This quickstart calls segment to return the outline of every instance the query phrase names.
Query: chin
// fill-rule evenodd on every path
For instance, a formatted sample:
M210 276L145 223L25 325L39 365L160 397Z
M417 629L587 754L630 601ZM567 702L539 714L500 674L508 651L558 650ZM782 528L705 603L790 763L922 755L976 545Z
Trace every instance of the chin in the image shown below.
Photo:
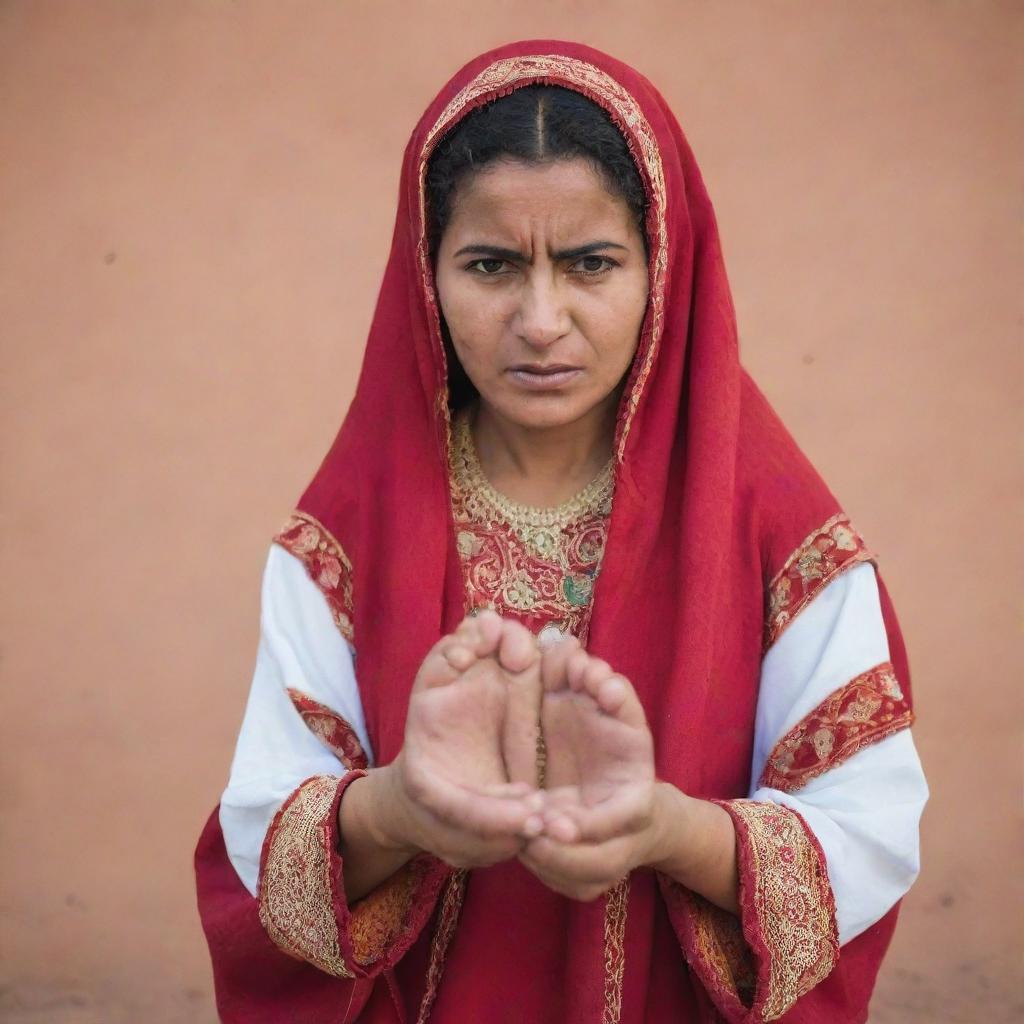
M534 397L504 396L495 402L482 395L483 399L496 414L524 429L545 430L557 429L575 423L603 403L603 399L589 400L582 396L552 395Z

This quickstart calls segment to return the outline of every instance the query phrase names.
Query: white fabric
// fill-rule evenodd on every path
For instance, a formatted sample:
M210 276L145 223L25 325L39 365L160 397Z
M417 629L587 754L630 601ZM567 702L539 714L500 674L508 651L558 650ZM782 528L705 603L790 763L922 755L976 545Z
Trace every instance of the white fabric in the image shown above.
M345 766L308 730L286 694L286 686L298 689L336 711L352 725L372 760L350 648L335 626L326 601L298 559L276 544L271 546L263 578L260 641L252 687L219 817L230 859L246 888L255 895L262 843L276 810L301 781L313 774L344 774ZM844 944L880 918L911 886L919 870L918 821L929 791L908 729L863 750L794 793L754 788L752 799L779 803L800 811L822 845L836 902L840 942ZM754 787L773 745L819 703L854 677L890 658L873 567L865 562L830 582L786 629L764 658L756 717L752 774Z
M920 872L918 822L929 793L909 728L903 730L865 749L811 781L793 795L768 788L755 789L752 799L782 804L800 812L822 846L835 901L839 943L843 945L875 923L906 893Z
M869 563L861 563L833 580L801 611L767 652L762 663L751 778L757 780L774 745L807 714L831 694L855 677L889 659L888 641L882 616L874 567Z
M890 658L874 566L864 562L831 581L791 623L765 655L762 665L752 765L752 799L780 803L801 813L823 848L835 901L840 945L844 944L881 918L910 887L919 873L919 821L929 790L908 728L862 750L791 794L756 786L773 746L812 709L852 679Z
M345 775L347 769L306 726L285 690L291 686L335 710L351 724L372 763L372 751L366 729L349 646L334 623L326 601L299 560L277 544L272 544L264 571L261 598L261 631L253 680L227 786L221 798L220 821L229 858L249 893L256 894L260 855L267 829L284 800L304 779L317 774Z

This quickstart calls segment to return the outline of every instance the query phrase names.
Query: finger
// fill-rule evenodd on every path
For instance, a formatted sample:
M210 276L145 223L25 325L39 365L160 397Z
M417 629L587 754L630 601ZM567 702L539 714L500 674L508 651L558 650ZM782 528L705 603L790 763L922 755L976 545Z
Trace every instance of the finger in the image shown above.
M472 648L456 641L445 649L444 656L450 666L459 674L463 673L469 669L478 659Z
M583 689L596 701L600 686L614 674L610 665L602 659L591 656L582 674Z
M426 658L418 673L414 688L415 692L436 687L448 685L456 680L460 674L458 669L451 664L442 649L435 648Z
M529 854L530 847L534 844L529 843L524 851L519 852L519 860L539 881L552 891L568 898L586 902L592 901L600 896L610 888L610 884L606 881L597 884L583 885L577 884L572 881L546 871L543 866L530 859Z
M617 793L590 807L580 801L566 800L560 803L546 802L544 811L545 833L558 838L569 836L561 842L586 843L603 843L635 833L649 822L652 812L652 802L648 795L641 796L628 790L622 793Z
M543 794L544 800L544 810L554 812L583 803L579 785L563 785L546 789Z
M567 687L566 666L568 660L580 647L579 641L574 637L567 637L566 639L545 649L542 654L541 667L541 673L544 690L548 692L553 692Z
M581 838L579 826L567 815L555 812L543 816L543 834L563 844L577 843Z
M543 827L543 819L539 812L542 801L533 793L521 797L489 796L484 793L431 777L420 782L415 794L417 801L444 824L486 839L504 837L537 835Z
M626 872L621 870L623 853L622 844L563 844L545 835L532 839L521 858L538 871L550 878L555 878L562 884L574 887L597 886L607 888Z
M477 628L477 645L475 649L477 656L481 658L490 656L496 653L502 640L503 620L493 609L484 608L479 610L474 618Z
M502 666L511 673L521 673L532 667L540 657L535 636L521 624L512 620L505 620L502 624L502 633L499 651L499 660Z
M475 650L479 642L480 638L479 615L465 617L456 628L453 635L453 638L468 647Z
M569 686L573 691L578 692L584 688L584 674L591 660L590 656L583 648L571 653L567 663L566 670Z
M528 783L516 781L490 784L480 787L479 792L491 797L510 798L522 798L534 792L535 788Z
M645 728L647 723L644 709L634 688L627 678L619 674L613 674L598 683L595 694L595 700L605 712L615 717L624 724L634 728Z

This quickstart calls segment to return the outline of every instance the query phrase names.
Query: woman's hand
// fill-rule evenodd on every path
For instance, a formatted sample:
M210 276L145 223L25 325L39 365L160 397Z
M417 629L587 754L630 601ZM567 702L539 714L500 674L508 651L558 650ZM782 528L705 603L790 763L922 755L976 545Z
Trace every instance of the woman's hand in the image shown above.
M656 790L652 739L641 704L631 684L605 662L587 654L573 638L545 650L542 661L543 699L541 715L547 753L544 835L531 841L519 858L549 888L576 899L594 899L651 856L657 843Z
M550 888L574 899L595 899L636 867L655 868L729 912L738 912L735 832L729 814L712 802L691 798L669 783L655 781L653 742L641 704L631 684L602 661L586 654L574 640L545 652L542 665L544 688L542 719L547 744L550 788L546 795L544 834L532 840L520 855L521 861Z
M494 612L486 611L464 621L454 634L441 640L428 654L417 676L410 699L403 750L391 767L388 815L383 823L393 842L430 851L456 867L486 866L516 855L527 839L541 832L543 798L534 786L540 685L540 658L533 635L518 623L501 620Z

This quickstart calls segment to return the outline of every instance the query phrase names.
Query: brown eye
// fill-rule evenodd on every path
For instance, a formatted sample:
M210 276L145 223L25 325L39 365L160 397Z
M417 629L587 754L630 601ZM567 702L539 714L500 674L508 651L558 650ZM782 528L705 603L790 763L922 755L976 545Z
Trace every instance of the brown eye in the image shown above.
M494 276L500 272L505 263L504 260L496 258L484 258L473 262L469 265L469 269L478 268L482 268L475 271L486 276Z
M592 254L581 258L575 265L580 268L577 272L585 276L599 276L617 265L608 257Z

